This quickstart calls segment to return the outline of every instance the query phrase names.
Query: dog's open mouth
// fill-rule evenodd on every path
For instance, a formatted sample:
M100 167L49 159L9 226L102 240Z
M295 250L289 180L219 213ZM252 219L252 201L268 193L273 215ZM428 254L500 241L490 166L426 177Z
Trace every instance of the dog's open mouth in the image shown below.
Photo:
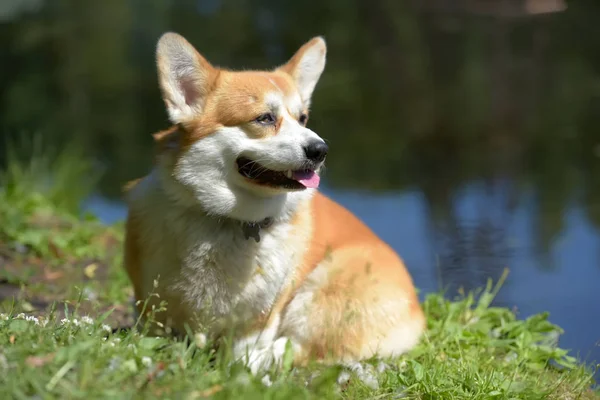
M314 170L308 169L280 171L271 170L248 158L242 156L236 160L239 173L246 178L257 184L279 188L283 188L293 190L299 190L307 188L315 188L319 187L320 177Z

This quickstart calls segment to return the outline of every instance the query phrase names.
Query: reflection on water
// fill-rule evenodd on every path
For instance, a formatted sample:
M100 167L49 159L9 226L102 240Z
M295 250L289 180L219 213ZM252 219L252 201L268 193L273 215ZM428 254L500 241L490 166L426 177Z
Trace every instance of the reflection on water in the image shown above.
M309 125L330 143L326 192L356 213L403 255L421 291L473 289L499 277L506 266L512 271L496 303L519 308L523 316L549 309L553 321L567 329L562 344L586 355L591 351L599 360L600 310L594 297L600 276L597 229L600 225L600 24L600 2L593 0L565 1L527 0L449 2L434 0L409 1L369 0L283 2L272 0L147 0L88 2L77 0L1 0L0 17L0 140L37 132L53 144L77 143L106 170L97 197L87 204L109 221L124 215L118 199L121 184L146 173L152 160L151 133L168 126L156 79L154 49L158 36L169 29L180 32L214 63L235 68L264 68L282 63L305 41L318 33L326 37L329 50L326 70L316 90Z

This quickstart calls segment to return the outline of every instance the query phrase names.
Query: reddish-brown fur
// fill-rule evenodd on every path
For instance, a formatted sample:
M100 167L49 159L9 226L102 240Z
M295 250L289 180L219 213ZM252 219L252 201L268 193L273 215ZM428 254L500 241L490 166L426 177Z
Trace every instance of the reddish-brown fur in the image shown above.
M290 77L280 71L268 72L249 71L241 72L233 72L221 70L214 79L215 89L209 93L205 102L202 116L185 125L185 129L190 133L184 136L184 148L223 127L237 126L242 128L250 137L263 138L276 135L280 126L279 122L275 127L265 126L260 127L250 122L262 114L269 112L269 108L265 106L265 94L274 90L279 90L285 93L292 93L294 89L293 83ZM287 110L292 115L300 116L296 110ZM307 113L306 109L300 111Z
M365 347L399 326L411 325L417 333L424 328L424 317L416 295L412 280L402 261L394 251L348 210L318 192L308 203L300 205L290 223L293 227L292 234L301 262L294 266L293 284L283 289L269 314L261 315L246 325L245 333L253 332L271 326L277 318L284 320L296 295L317 268L325 269L322 285L315 289L313 300L309 306L310 326L304 327L309 337L302 342L302 353L295 356L298 363L310 357L341 359L363 357ZM202 114L179 127L173 127L155 135L158 152L163 152L166 141L176 138L181 146L180 152L223 127L234 126L241 128L250 137L259 139L277 135L280 123L273 126L260 126L249 122L269 110L264 100L265 94L277 89L288 95L295 93L294 70L304 51L317 43L313 40L302 47L289 63L274 71L235 72L214 68L198 54L198 63L203 67L204 91L202 98ZM130 214L127 221L125 265L134 287L136 299L144 300L148 293L143 292L143 270L140 255L145 245L139 238L138 215ZM179 327L189 314L175 298L171 298L173 308L168 314ZM407 301L406 309L387 311L387 302L400 296ZM305 109L287 111L296 118L309 111Z

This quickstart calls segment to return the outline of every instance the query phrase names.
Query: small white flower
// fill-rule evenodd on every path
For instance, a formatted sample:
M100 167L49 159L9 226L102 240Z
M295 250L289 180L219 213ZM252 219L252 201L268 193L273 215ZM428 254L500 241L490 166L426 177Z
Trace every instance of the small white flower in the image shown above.
M109 325L103 324L101 328L105 331L109 333L113 332L112 331L112 329Z
M261 380L262 384L268 387L270 387L272 384L272 382L269 374L265 374Z
M71 324L72 323L76 326L80 326L81 323L80 322L78 319L75 318L71 320Z
M29 315L24 316L24 318L26 321L33 322L37 325L39 325L39 321L37 317Z
M147 356L143 356L141 360L141 362L144 366L149 367L152 365L152 360L151 358Z
M200 348L204 348L206 344L207 340L206 335L202 333L196 333L194 336L194 340L197 347Z
M64 318L62 319L61 319L60 323L63 325L68 324L70 321L68 319Z
M86 324L92 324L94 323L93 319L88 316L83 316L81 319L82 322Z

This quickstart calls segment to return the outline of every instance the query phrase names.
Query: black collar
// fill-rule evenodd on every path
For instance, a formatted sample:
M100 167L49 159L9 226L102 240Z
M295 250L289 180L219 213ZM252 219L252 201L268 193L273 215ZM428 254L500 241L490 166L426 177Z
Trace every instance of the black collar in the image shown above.
M272 217L268 217L263 220L256 222L241 222L241 227L244 234L245 239L248 240L251 236L257 243L261 241L260 240L260 233L261 229L265 229L271 226L274 221Z

